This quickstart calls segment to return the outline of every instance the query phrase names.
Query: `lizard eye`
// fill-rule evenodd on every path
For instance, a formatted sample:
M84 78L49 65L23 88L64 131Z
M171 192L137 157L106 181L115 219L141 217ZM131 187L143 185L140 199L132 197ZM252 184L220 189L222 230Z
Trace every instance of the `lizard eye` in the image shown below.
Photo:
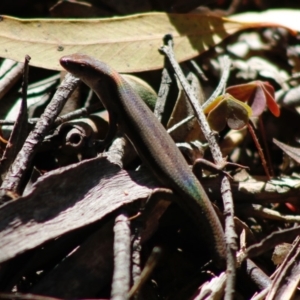
M85 66L83 63L79 65L78 66L82 71L85 67Z

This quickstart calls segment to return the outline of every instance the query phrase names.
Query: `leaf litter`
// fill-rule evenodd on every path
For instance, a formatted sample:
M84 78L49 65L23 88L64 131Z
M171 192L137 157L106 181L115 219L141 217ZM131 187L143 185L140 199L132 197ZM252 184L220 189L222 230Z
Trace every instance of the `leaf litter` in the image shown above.
M198 239L188 218L169 200L176 196L168 190L163 190L145 168L135 171L139 163L130 145L120 137L114 141L106 157L97 157L97 151L89 151L94 145L85 126L84 134L79 135L75 127L65 126L56 133L55 117L40 142L35 153L26 168L27 172L18 190L9 189L5 191L5 202L0 209L0 229L1 291L28 292L62 298L110 298L108 288L112 283L113 265L112 261L113 221L121 210L126 210L132 218L132 234L141 230L142 259L144 265L153 247L158 245L166 252L151 276L156 285L148 283L139 291L143 294L147 291L163 297L182 299L192 296L200 285L210 279L208 275L199 274L198 270L205 262L201 260ZM221 71L221 57L226 54L230 56L233 63L227 87L239 92L240 88L254 81L267 82L285 102L279 100L280 116L276 104L270 100L268 87L264 97L259 93L259 106L263 102L270 105L277 118L260 106L265 132L261 131L258 125L254 128L260 142L264 134L275 176L268 182L256 148L244 129L237 131L227 126L218 133L220 146L228 155L228 160L251 168L246 170L227 168L234 180L232 186L236 212L236 226L240 241L246 247L253 245L259 260L253 259L257 268L266 270L259 279L269 278L276 268L271 262L272 254L267 252L269 245L291 244L296 233L284 232L298 222L299 166L297 156L299 145L299 99L294 95L292 101L288 101L289 92L299 88L299 56L298 37L294 32L299 29L292 26L292 31L285 28L258 26L242 33L232 34L244 28L242 24L222 19L217 21L226 27L225 31L205 31L203 25L190 15L179 17L190 27L191 18L202 28L200 32L190 32L189 38L179 33L178 20L173 21L175 53L185 71L193 72L197 78L206 99L216 87ZM147 22L134 21L131 26L122 28L119 34L130 33L132 37L121 38L126 47L118 45L118 33L102 39L108 44L98 50L99 33L87 27L79 44L76 36L69 35L71 46L61 43L68 38L62 35L51 47L44 41L29 48L18 37L11 45L7 44L1 56L23 61L25 52L32 56L33 65L57 70L58 59L68 51L73 52L81 51L90 38L95 49L84 51L105 61L120 71L127 72L154 70L163 67L163 57L156 51L162 44L162 38L167 32L157 20L159 14L152 13L144 17L154 18L148 23L162 31L157 35L156 40L137 38L141 28L133 30L139 23L147 29ZM246 297L266 288L270 295L287 296L291 299L296 286L287 285L278 275L271 285L265 286L258 284L252 288L250 276L242 282L237 278L236 289ZM195 123L186 123L181 142L194 146L184 147L187 157L195 157L192 152L199 151L191 142L195 139L205 142L201 133ZM297 240L278 273L292 280L296 275L297 245ZM98 100L82 85L73 96L78 109L85 108L87 112ZM204 178L200 180L212 199L219 201L218 176L203 169ZM46 93L43 100L29 114L28 125L32 128L51 99ZM160 70L138 74L152 87L150 93L159 90ZM18 96L18 83L15 90L9 90L2 94L2 98L11 109ZM52 29L65 23L71 28L70 22L61 20L53 27L54 20L46 20L42 27L35 29L42 32L44 25ZM90 26L107 21L93 20L80 23ZM215 113L215 118L220 118L227 109L227 105ZM170 26L170 18L165 14L161 14L165 26ZM97 125L88 127L93 131L101 131L102 126ZM42 70L42 79L55 74ZM24 21L5 17L4 22L20 22ZM272 20L265 17L264 22L281 21L289 17ZM198 67L198 71L187 60L192 58ZM236 132L240 132L240 140L233 140ZM147 197L151 197L145 208L141 208ZM42 21L28 21L29 27ZM253 14L249 22L259 22ZM0 112L4 120L9 110ZM199 70L205 74L206 82L199 74ZM210 158L208 151L204 150L205 158ZM279 11L280 15L291 13L287 11ZM29 100L36 95L28 93ZM201 40L194 42L192 35ZM223 289L213 286L216 292ZM293 268L288 268L286 263L291 263ZM199 56L207 48L213 48ZM2 143L2 154L6 145ZM121 19L140 18L135 16ZM135 218L141 214L144 219ZM279 231L283 233L270 236ZM72 113L66 109L65 114Z

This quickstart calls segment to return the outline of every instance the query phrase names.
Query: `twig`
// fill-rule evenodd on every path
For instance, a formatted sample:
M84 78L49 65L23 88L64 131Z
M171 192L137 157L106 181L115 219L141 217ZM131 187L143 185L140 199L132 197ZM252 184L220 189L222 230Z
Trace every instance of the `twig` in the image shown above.
M163 111L164 113L165 109L167 98L168 95L170 90L170 86L172 82L172 80L168 72L167 68L164 68L162 72L162 78L160 88L159 88L157 100L155 106L154 113L156 117L159 121L161 121L163 116Z
M298 215L286 215L272 209L270 209L261 205L255 204L251 204L253 205L247 205L246 208L243 213L245 213L249 216L253 217L257 216L263 219L267 219L281 221L287 223L300 223L300 216Z
M268 287L260 292L258 294L251 298L251 300L261 300L265 299L265 298L269 291L271 287L272 286Z
M229 300L233 298L236 272L236 255L237 245L236 240L237 236L234 229L234 215L232 195L229 180L226 176L223 176L221 183L221 191L224 205L225 225L225 233L227 253L227 269L226 271L227 277L225 293L225 299ZM215 135L211 130L208 124L202 109L199 105L197 99L191 91L190 87L185 78L175 58L171 47L163 46L160 50L166 55L167 55L174 70L197 115L200 126L203 133L208 142L214 161L217 166L224 163L220 149L217 143ZM230 66L229 60L226 56L225 61L226 61L225 66Z
M58 298L46 296L38 295L27 293L0 293L0 299L11 299L30 300L61 300L61 298Z
M285 241L293 239L300 234L300 226L297 227L288 229L274 232L269 235L264 239L260 242L253 245L247 248L245 252L245 257L249 258L261 255L262 254L279 244Z
M260 129L261 135L261 139L262 137L265 152L268 165L267 166L267 170L268 168L271 177L274 177L274 171L272 166L272 162L270 153L266 138L266 134L264 124L262 118L262 116L260 116L258 122L259 122L258 125Z
M62 84L58 89L51 101L40 118L32 132L29 135L11 167L1 187L2 192L11 191L18 194L22 194L22 185L28 170L29 170L33 158L40 144L52 125L70 95L75 89L79 82L79 79L67 74ZM2 199L6 196L2 195Z
M2 64L1 66L0 73L1 82L0 87L0 99L2 99L4 95L8 92L17 81L21 78L24 66L23 63L16 63L16 62L9 59L6 59Z
M194 115L190 116L189 116L177 123L173 126L168 129L167 131L169 134L177 129L181 126L187 123L195 117Z
M154 114L159 121L160 121L165 127L168 121L169 117L170 116L165 116L166 114L168 105L170 100L174 101L175 103L176 99L168 99L168 96L170 96L170 92L175 81L175 77L174 76L170 71L171 67L169 61L165 58L164 68L162 72L162 77L157 99L157 100L155 105ZM164 42L166 45L167 43L169 47L172 47L172 41L165 39Z
M99 102L99 100L97 103L87 107L80 108L68 113L58 117L56 119L54 122L53 127L56 127L68 121L76 119L81 117L86 116L98 110L101 106Z
M200 106L199 108L198 102L194 95L190 90L190 87L183 74L175 58L171 47L163 46L160 50L166 55L167 55L176 74L179 80L193 107L198 118L199 124L211 148L212 154L214 158L216 165L219 162L223 161L221 152L218 146L217 141L214 134L211 130L206 120L206 118ZM218 150L214 149L218 148Z
M153 270L157 264L162 253L162 252L161 248L157 247L154 247L147 261L139 279L134 285L131 289L128 295L129 299L133 297L138 290L140 290L144 283L147 281Z
M60 125L65 122L86 116L97 111L101 106L102 105L98 102L88 107L85 107L77 109L73 111L57 117L53 124L53 127L56 127ZM10 125L14 125L16 121L14 120L0 120L0 126L5 125L9 126ZM29 118L28 120L28 124L32 124L33 125L37 123L39 119L40 118Z
M130 279L130 223L126 214L122 213L115 219L114 234L114 269L112 285L111 299L116 300L122 300L127 299L129 289Z
M30 57L26 55L25 60L23 74L22 92L22 96L20 108L18 116L10 136L1 160L1 175L2 179L5 177L9 168L15 159L18 153L22 147L25 140L28 134L28 126L27 98L28 78L28 74Z
M195 61L196 60L190 60L189 62L194 70L196 71L196 76L197 74L198 78L202 79L204 81L208 81L208 79L205 74L201 69L199 66Z
M141 255L140 257L141 251L141 227L139 226L135 228L135 231L132 248L132 275L133 283L135 284L138 280L141 274Z
M247 259L245 263L246 263L246 270L247 274L251 279L254 284L261 290L262 290L271 286L272 282L272 280L267 276L265 272L258 267L251 259Z
M215 99L218 96L222 93L223 94L225 89L226 83L227 83L230 71L230 65L231 63L228 57L226 56L224 56L223 61L223 71L221 77L221 78L217 87L207 101L202 105L202 109L205 110Z
M259 142L250 121L247 126L249 132L254 142L259 154L259 156L261 159L262 165L268 180L269 182L271 179L271 177L264 154Z
M296 293L299 283L299 273L300 269L299 265L300 249L300 237L298 236L293 243L293 245L288 254L280 266L278 271L272 283L272 285L266 298L267 299L293 299Z
M16 120L0 120L0 126L13 126L16 122ZM28 120L28 124L33 124L33 125L37 123L35 122L37 122L39 118L29 118Z

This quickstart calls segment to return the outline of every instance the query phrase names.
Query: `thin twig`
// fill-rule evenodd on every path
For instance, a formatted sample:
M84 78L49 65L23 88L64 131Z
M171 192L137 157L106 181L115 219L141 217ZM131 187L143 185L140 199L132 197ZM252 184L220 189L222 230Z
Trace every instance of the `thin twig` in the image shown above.
M140 227L136 227L135 229L136 231L134 235L133 243L132 248L132 279L134 284L137 282L141 274L141 229Z
M195 117L194 115L190 116L189 116L177 123L168 129L167 131L169 134L177 129L181 126L187 123Z
M198 78L202 79L204 81L208 81L208 79L205 74L201 69L199 66L195 61L196 60L190 60L189 62L194 70L196 71L196 76L197 74Z
M28 119L27 98L28 78L29 64L30 58L27 54L23 67L23 76L22 91L22 95L21 104L19 109L19 113L15 122L7 144L1 160L1 179L4 179L10 167L23 145L26 138L28 134Z
M296 238L300 233L300 226L292 228L286 229L279 231L273 232L261 241L260 242L253 245L252 245L246 249L244 258L249 258L258 256L273 248L284 241L290 240Z
M283 214L278 211L257 204L253 204L251 205L247 205L244 213L248 215L250 217L259 217L262 219L266 219L275 220L287 223L300 223L300 216L298 215L289 215Z
M0 70L0 76L1 80L0 89L0 99L2 99L7 92L14 86L17 81L21 78L24 66L23 63L16 63L16 62L9 59L6 59L2 64Z
M270 289L268 295L267 293L266 299L287 299L298 298L294 297L298 288L299 282L299 267L300 245L300 238L298 235L294 241L292 247L286 256L284 260L280 265L279 269L274 278Z
M250 278L253 283L261 290L262 290L271 286L272 282L272 281L268 275L260 268L250 259L247 259L245 263L246 265L246 270L247 274Z
M54 122L53 126L56 127L68 121L76 119L82 117L86 116L98 110L101 106L100 102L98 101L97 103L90 106L77 109L61 116L57 117L55 121Z
M266 138L266 134L263 121L262 120L262 116L260 116L258 121L258 125L260 129L261 135L262 140L263 140L264 149L266 154L267 163L268 163L267 167L269 171L271 177L274 177L274 171L272 166L272 162L270 153Z
M141 289L141 288L148 279L150 275L151 275L153 270L157 264L161 256L162 252L161 248L157 247L154 247L147 261L139 279L134 285L131 289L128 295L129 299L133 297L137 291Z
M88 107L86 107L80 108L60 116L56 118L56 119L53 124L53 127L56 127L68 121L87 116L88 115L97 111L101 106L102 105L98 102ZM7 126L14 125L16 121L14 120L0 120L0 125L3 126ZM39 118L29 118L28 120L28 124L34 125L38 122Z
M0 120L0 126L13 126L16 122L16 120ZM39 118L29 118L28 120L28 124L36 124L36 122L37 122Z
M168 97L172 88L172 83L176 82L175 81L174 75L170 74L170 69L171 69L169 61L165 58L164 68L162 72L162 77L157 99L154 110L154 114L159 121L160 121L165 127L168 121L168 117L167 120L164 116L167 110L168 104ZM164 42L166 44L170 47L172 47L172 43L169 39L165 39Z
M61 298L58 298L46 296L38 295L27 293L0 293L0 299L8 299L13 300L11 299L28 300L61 300Z
M265 299L265 298L269 291L271 287L272 286L268 287L257 294L253 297L252 296L251 300L261 300Z
M155 106L154 113L157 119L160 121L162 120L163 113L165 110L166 103L168 94L169 94L170 88L170 86L172 82L170 75L169 76L168 71L165 67L162 72L162 78L160 88L159 88L157 100Z
M127 299L129 289L130 279L130 223L127 214L123 213L119 214L115 220L114 233L114 269L112 285L111 299L116 300L123 300Z
M259 154L259 156L261 159L262 165L268 180L269 181L271 180L271 176L269 171L265 157L262 149L252 126L251 123L248 123L247 127L250 134L254 142Z
M53 98L46 108L35 127L29 135L11 167L5 179L2 184L1 189L5 196L5 191L11 191L18 194L22 194L22 185L28 170L30 169L31 162L43 139L48 132L70 95L75 90L80 80L69 74L67 74L62 84L58 89Z
M225 233L227 253L227 268L226 272L227 276L225 295L225 300L233 299L236 273L236 256L237 244L236 240L237 236L234 229L234 213L231 189L229 179L224 175L221 182L221 191L224 205L225 225ZM204 135L208 142L214 161L217 166L224 163L220 149L217 143L215 135L211 130L208 124L202 109L198 103L197 99L191 91L190 87L185 78L174 56L173 49L164 45L160 50L166 55L167 55L174 70L197 115L199 123ZM226 60L225 67L230 65L228 57Z
M224 92L226 84L227 83L230 72L230 65L231 63L227 56L224 56L223 61L223 71L221 77L221 78L217 87L207 101L202 105L202 109L205 110L215 99L217 97Z

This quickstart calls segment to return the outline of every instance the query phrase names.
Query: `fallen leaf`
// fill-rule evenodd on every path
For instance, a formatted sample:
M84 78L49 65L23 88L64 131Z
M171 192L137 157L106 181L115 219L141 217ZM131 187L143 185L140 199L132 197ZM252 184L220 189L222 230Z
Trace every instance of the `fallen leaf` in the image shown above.
M273 139L274 144L276 144L285 154L289 156L293 159L299 164L300 164L300 148L293 147L285 144L279 141L274 138Z
M39 178L27 195L1 206L0 213L0 237L1 241L0 262L6 261L27 250L32 249L51 239L73 230L95 222L123 205L148 196L157 185L146 175L137 174L137 172L126 172L103 158L98 157L52 171ZM123 190L129 191L127 195L121 192Z
M292 9L269 9L271 10L266 10L262 12L249 12L233 15L228 18L235 21L250 22L268 22L272 23L274 22L284 27L287 27L291 29L296 31L300 31L300 25L299 21L300 15L300 10Z
M275 100L275 92L273 86L267 82L262 81L258 80L254 81L248 83L230 86L226 88L226 92L230 94L237 99L244 102L248 102L249 107L250 105L254 116L260 116L267 106L274 116L279 117L280 113L279 107Z
M32 56L31 65L48 69L61 70L59 63L59 58L65 55L81 52L107 62L119 72L135 72L162 68L164 59L158 51L161 45L165 34L172 34L174 38L176 59L180 62L190 59L200 54L209 48L214 46L230 35L244 29L269 26L273 27L278 25L263 23L244 23L209 15L187 14L148 13L128 16L102 19L21 19L4 16L0 18L0 56L18 61L23 61L26 54Z
M232 129L238 130L242 128L248 124L249 119L252 115L252 111L250 107L246 104L236 99L229 94L225 94L217 97L204 111L204 113L208 114L207 119L210 126L215 131L219 132L225 128L226 124Z

